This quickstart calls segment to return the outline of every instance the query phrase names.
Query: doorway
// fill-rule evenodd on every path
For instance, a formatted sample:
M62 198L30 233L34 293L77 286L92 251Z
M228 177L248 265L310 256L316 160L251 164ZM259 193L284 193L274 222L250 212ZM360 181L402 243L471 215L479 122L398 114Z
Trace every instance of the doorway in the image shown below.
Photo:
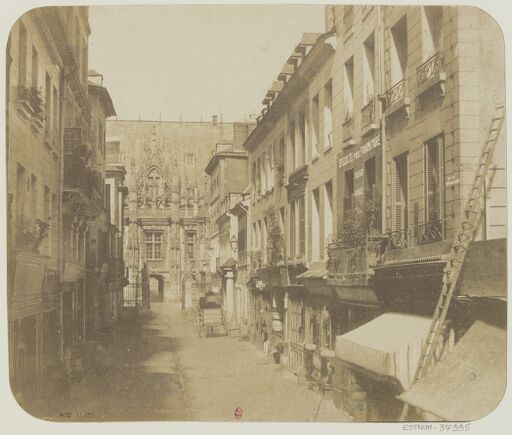
M164 278L160 275L150 275L149 282L150 302L164 302Z

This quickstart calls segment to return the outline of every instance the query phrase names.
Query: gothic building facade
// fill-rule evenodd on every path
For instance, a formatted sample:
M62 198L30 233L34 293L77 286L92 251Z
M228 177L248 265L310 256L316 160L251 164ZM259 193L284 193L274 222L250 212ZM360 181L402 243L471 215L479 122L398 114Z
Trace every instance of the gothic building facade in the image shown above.
M233 136L233 125L219 122L215 118L210 122L112 121L107 124L107 133L110 141L119 142L121 153L127 172L126 177L129 190L125 222L125 252L129 283L124 292L124 306L149 308L151 301L181 300L183 309L193 307L200 294L208 288L208 246L206 230L208 220L206 195L209 181L204 171L217 142L231 141Z

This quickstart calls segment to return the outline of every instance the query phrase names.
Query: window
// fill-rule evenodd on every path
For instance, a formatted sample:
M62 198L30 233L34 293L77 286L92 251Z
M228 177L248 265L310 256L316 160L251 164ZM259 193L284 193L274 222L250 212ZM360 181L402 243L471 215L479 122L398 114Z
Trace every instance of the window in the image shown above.
M422 61L424 62L431 58L435 54L440 51L440 43L442 39L441 35L443 14L441 6L423 6L421 10L422 40Z
M280 139L279 146L279 154L277 158L277 166L279 177L279 183L280 185L284 184L284 176L286 168L285 167L286 158L285 157L285 138L283 134Z
M52 96L52 89L51 80L47 71L45 77L45 110L46 114L45 119L45 131L47 135L50 134L52 119L51 120L52 106L51 98Z
M407 236L408 220L408 169L407 167L408 157L406 152L394 158L394 180L393 201L394 227L395 231L404 231L405 238Z
M20 21L19 30L18 57L18 74L19 78L18 80L19 86L26 86L27 76L27 32L25 26Z
M438 222L443 219L443 197L444 173L443 162L444 158L443 154L443 142L442 137L437 137L429 141L424 144L425 162L425 223L431 223Z
M306 228L305 223L306 225L305 204L305 199L304 194L298 201L299 226L299 255L304 255L306 250L305 251L306 237Z
M299 140L299 151L298 149L299 154L298 166L305 164L306 160L307 137L306 134L306 115L305 111L301 111L299 114L298 126Z
M186 238L187 246L187 256L189 260L193 260L194 258L194 246L195 236L192 232L192 234L187 234Z
M46 186L44 186L43 207L43 215L42 220L46 223L50 225L51 223L51 214L50 189ZM43 247L43 251L46 255L50 255L51 243L50 237L51 235L49 234L47 239L44 242Z
M16 205L16 222L18 226L17 230L17 236L20 237L23 226L25 222L25 215L26 197L27 187L26 172L25 168L21 165L17 163L16 186L16 199L15 197Z
M295 255L296 243L296 230L297 226L296 221L296 212L295 208L296 205L295 200L289 203L290 212L289 215L289 239L290 249L289 254L291 258Z
M351 119L353 114L354 104L354 61L352 56L344 65L344 103L345 111L344 116L345 122Z
M145 232L145 249L146 247L145 256L146 259L161 259L162 236L162 232Z
M296 142L295 138L296 130L295 122L292 121L289 126L289 132L290 144L291 156L290 167L292 170L296 168Z
M379 229L380 223L379 213L377 201L378 199L376 189L376 175L375 156L365 161L364 170L365 195L366 199L365 203L366 207L366 217L368 225L367 230L372 233Z
M364 42L363 49L363 101L365 106L373 102L375 94L375 38L373 32L370 37Z
M102 120L98 120L98 125L97 132L98 136L97 138L98 150L102 155L104 158L104 134L103 125L101 121Z
M324 241L326 245L330 242L332 238L333 216L333 209L332 202L333 198L332 187L332 182L330 181L324 185ZM323 252L320 253L323 254Z
M345 214L354 207L354 195L355 191L354 178L354 169L349 170L345 171L345 185L344 202L343 206Z
M407 63L407 28L406 17L404 16L399 22L392 27L391 32L390 66L390 72L391 86L393 86L404 79Z
M82 82L86 87L87 85L88 73L88 49L86 40L82 40L82 71L81 69L82 75Z
M311 261L319 261L320 257L320 197L320 191L317 187L317 189L313 190L312 194L311 209L312 207L311 216L311 245L312 249L311 254Z
M38 209L37 206L38 200L38 196L37 177L33 175L32 174L30 181L30 200L31 214L31 218L33 219L37 218Z
M312 126L312 149L311 153L313 158L318 154L319 150L319 126L320 121L319 116L319 96L317 93L312 100L311 116Z
M59 130L58 109L58 97L57 90L54 86L53 89L53 122L52 126L53 132L54 137L57 142L59 141L58 134L59 136Z
M377 199L375 190L376 186L376 177L375 156L365 161L364 167L365 183L366 196L370 199Z
M39 87L38 86L38 53L34 46L32 46L32 59L31 80L31 86L35 88Z
M268 238L267 227L268 229L267 223L267 219L266 216L263 220L262 235L262 252L263 264L268 264Z
M51 211L50 234L51 246L50 251L52 256L57 258L58 252L58 204L57 195L54 193L51 200Z
M333 145L332 140L333 121L332 116L332 80L329 80L324 87L324 141L323 145L325 149L326 148Z
M190 167L194 166L195 164L195 155L193 154L186 154L186 165Z

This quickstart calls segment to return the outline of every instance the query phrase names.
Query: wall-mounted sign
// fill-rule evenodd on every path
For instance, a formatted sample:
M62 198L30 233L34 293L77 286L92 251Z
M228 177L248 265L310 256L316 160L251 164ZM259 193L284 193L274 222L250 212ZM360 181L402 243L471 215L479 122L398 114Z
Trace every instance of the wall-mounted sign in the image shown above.
M373 138L364 144L358 149L354 151L349 153L342 157L338 159L338 168L342 168L348 165L362 157L375 149L380 146L380 136L378 135Z
M446 180L446 184L445 182L446 187L450 187L453 186L458 185L460 181L458 177L455 175L449 175Z

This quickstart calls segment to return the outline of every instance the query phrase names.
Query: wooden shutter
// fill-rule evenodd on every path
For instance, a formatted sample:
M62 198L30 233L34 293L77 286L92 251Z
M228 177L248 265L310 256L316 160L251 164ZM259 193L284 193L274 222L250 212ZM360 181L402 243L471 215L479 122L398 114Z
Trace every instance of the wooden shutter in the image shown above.
M426 148L426 200L427 198L426 218L427 222L438 221L441 219L440 212L440 170L439 147L437 140L427 144Z
M305 200L303 195L299 200L299 227L300 235L299 233L300 247L299 245L300 250L300 254L305 254Z

